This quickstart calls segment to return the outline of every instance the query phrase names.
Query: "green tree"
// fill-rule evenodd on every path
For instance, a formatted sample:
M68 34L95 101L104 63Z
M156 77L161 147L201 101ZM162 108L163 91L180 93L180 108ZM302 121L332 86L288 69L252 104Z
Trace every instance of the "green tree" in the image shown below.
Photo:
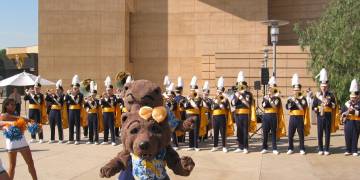
M349 88L351 81L355 78L360 82L360 0L331 0L323 15L318 20L301 24L296 24L294 28L295 32L299 35L299 43L302 48L310 50L311 56L311 60L308 65L309 70L312 72L314 78L322 68L326 68L328 72L330 86L336 94L337 98L343 103L349 98Z
M0 49L0 59L5 59L6 57L6 49Z

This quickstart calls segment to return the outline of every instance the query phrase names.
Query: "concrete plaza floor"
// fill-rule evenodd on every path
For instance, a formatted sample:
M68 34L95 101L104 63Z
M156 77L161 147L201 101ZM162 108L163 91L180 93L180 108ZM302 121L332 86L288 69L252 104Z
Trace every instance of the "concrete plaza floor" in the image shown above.
M344 156L344 138L342 129L332 136L331 143L331 156L319 156L317 153L316 126L313 126L311 135L305 141L307 154L305 156L298 154L298 143L295 141L296 153L292 155L286 155L287 142L287 138L282 138L279 143L280 155L274 155L270 153L263 155L259 153L261 149L260 143L261 139L259 135L255 135L250 141L250 154L235 153L233 152L236 147L234 136L229 140L230 152L224 154L222 151L214 152L209 152L213 143L202 143L200 152L189 152L182 150L177 151L182 155L190 156L194 159L196 166L189 177L184 177L174 176L170 169L168 171L172 179L234 179L241 179L252 180L259 179L264 180L299 179L303 180L318 179L360 179L359 175L360 165L360 157ZM99 170L106 162L117 154L121 150L122 146L100 145L85 145L86 140L84 138L81 145L54 144L30 144L38 175L40 180L65 180L69 179L80 180L94 180L99 179ZM24 180L31 179L26 166L20 154L18 156L15 179ZM7 168L8 161L7 153L4 149L4 136L0 136L0 157ZM45 141L49 139L49 127L45 125L44 130ZM66 139L68 134L68 130L64 130ZM26 133L27 140L30 140L29 134ZM110 179L116 179L116 176Z

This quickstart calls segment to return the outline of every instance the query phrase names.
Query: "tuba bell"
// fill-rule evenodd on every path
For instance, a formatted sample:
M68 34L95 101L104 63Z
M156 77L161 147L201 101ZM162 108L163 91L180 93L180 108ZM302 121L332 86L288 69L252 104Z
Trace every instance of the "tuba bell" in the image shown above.
M80 92L84 95L84 97L90 96L90 82L94 80L91 79L86 79L80 82L80 89L79 87Z
M127 77L130 76L130 73L122 71L120 72L118 72L115 77L115 86L118 88L122 89L126 82Z

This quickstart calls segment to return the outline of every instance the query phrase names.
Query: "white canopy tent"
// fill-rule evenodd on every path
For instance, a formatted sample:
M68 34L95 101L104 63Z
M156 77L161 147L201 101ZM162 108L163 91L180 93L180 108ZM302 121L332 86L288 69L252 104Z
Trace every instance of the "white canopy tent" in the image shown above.
M20 73L0 81L0 87L13 86L30 86L35 85L35 83L37 76L26 72L21 72L23 73ZM55 85L55 83L48 80L44 79L40 77L40 84L43 85L47 86L48 85ZM25 104L25 113L27 117L26 101Z
M30 86L35 84L35 79L36 81L37 76L26 72L23 72L5 79L1 81L0 82L0 87L9 86ZM45 79L41 78L40 79L40 84L43 85L55 85L55 83Z

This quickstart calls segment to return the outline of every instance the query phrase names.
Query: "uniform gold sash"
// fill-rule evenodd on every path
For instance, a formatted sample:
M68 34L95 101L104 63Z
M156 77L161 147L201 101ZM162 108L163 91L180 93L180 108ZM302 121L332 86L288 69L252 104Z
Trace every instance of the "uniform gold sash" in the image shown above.
M94 108L95 109L88 109L88 111L86 112L91 113L98 113L98 109Z
M200 113L199 109L198 109L192 108L194 109L187 109L186 112L188 114L200 114Z
M69 109L74 110L82 109L80 108L82 107L78 104L74 105L70 105L69 108Z
M36 104L29 104L29 109L40 109L40 105Z
M59 105L52 105L51 108L53 110L61 110L63 108Z
M246 108L239 108L241 109L236 109L235 112L237 114L249 114L250 112L250 110Z
M351 115L351 114L346 117L350 120L359 121L360 119L360 117L359 116Z
M106 107L102 109L102 112L115 112L115 109L114 108L110 108Z
M305 114L304 110L291 110L290 113L290 115L295 116L305 115Z
M333 109L327 106L325 106L323 110L325 111L323 112L332 112L333 110ZM318 106L318 109L322 108L320 107L322 106Z
M276 108L265 108L264 111L266 113L277 113L278 111L278 109Z
M226 113L227 112L223 109L215 109L217 110L213 110L212 115L225 115Z

